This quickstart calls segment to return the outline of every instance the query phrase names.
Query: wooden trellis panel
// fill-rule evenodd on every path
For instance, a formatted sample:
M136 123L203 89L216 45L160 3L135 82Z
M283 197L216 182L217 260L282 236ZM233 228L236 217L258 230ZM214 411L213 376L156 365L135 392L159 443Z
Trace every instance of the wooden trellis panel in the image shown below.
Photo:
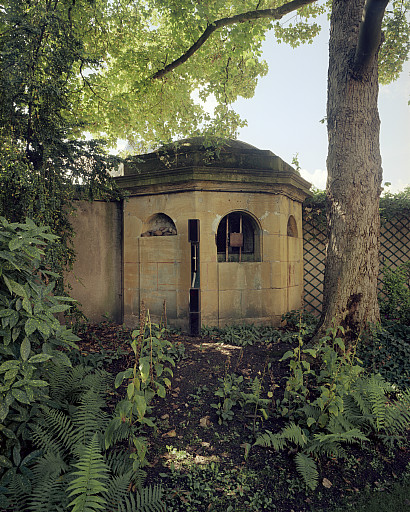
M303 219L304 252L304 294L305 310L311 312L316 315L320 315L322 299L326 244L327 242L326 227L317 222L315 218ZM379 289L381 289L383 281L383 267L386 265L392 268L396 267L410 259L410 217L405 215L397 215L395 218L383 221L381 227Z

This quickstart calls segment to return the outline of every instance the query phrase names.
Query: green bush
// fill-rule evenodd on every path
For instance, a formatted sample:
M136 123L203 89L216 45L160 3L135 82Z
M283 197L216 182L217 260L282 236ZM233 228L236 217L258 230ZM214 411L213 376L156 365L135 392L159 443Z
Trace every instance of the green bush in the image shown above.
M380 328L373 335L368 343L359 344L358 351L359 358L363 361L364 367L375 373L380 373L386 380L397 385L403 389L410 386L410 327L393 321L385 321Z
M10 223L4 218L0 217L0 316L1 322L0 337L0 475L3 467L8 467L20 459L21 442L25 434L25 426L35 412L35 408L47 400L49 384L47 378L48 369L54 365L71 366L70 360L64 351L76 346L75 342L79 339L68 329L60 324L54 315L68 310L70 298L53 296L56 276L45 268L43 246L56 238L47 227L40 227L28 219L24 224Z
M406 325L410 325L410 261L408 261L391 270L386 265L383 269L383 285L382 292L379 296L379 300L381 315L388 319L395 320Z
M356 346L346 347L339 333L343 333L343 328L339 326L328 330L327 335L313 348L303 348L303 341L300 335L298 346L284 354L281 360L289 360L290 377L287 381L284 398L280 407L283 415L290 422L279 432L273 433L269 431L257 438L255 445L269 447L277 450L290 449L296 451L295 461L297 470L308 488L315 489L318 483L318 472L314 458L321 454L342 458L347 455L343 446L347 443L357 443L370 442L370 435L390 445L403 439L403 435L410 424L410 391L399 392L395 386L387 382L378 374L365 374L364 369L356 356Z

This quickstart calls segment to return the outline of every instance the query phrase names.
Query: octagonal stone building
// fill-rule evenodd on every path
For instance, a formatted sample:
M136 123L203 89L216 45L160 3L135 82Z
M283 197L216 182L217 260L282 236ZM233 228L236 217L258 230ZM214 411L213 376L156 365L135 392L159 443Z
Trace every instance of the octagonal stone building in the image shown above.
M193 332L202 325L215 326L243 323L278 325L283 313L301 307L303 290L302 202L309 194L310 185L289 165L269 150L261 150L240 141L226 140L216 149L208 147L203 137L184 140L151 153L130 158L125 163L120 176L116 178L118 186L129 192L128 200L124 202L123 221L123 300L124 323L137 326L142 300L153 321L159 321L165 311L169 325Z

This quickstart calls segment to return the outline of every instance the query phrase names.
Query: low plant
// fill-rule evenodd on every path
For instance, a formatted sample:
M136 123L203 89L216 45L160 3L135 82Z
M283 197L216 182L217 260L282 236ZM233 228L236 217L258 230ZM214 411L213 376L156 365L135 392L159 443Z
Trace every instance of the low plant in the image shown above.
M162 489L157 486L145 489L142 486L145 476L144 470L133 468L132 462L123 447L106 450L104 446L104 432L109 422L109 416L106 410L106 394L111 376L105 372L79 366L54 373L49 405L41 405L29 426L31 443L34 449L20 465L9 468L3 476L0 484L6 491L2 499L7 508L16 512L35 511L45 512L64 511L79 512L103 510L123 510L127 512L138 510L163 510ZM140 508L136 508L135 503L139 503Z
M1 321L0 336L0 437L1 441L0 456L0 476L4 468L12 464L11 459L20 460L21 445L27 422L31 419L35 407L46 402L49 389L48 371L55 366L70 366L71 362L67 354L79 338L57 320L56 315L67 310L72 299L53 295L56 275L48 270L44 262L44 248L48 242L56 240L47 227L40 227L30 220L23 223L10 223L0 216L0 317Z
M166 389L171 387L172 369L182 351L175 348L171 342L163 338L165 329L151 323L148 317L143 313L140 323L140 328L133 331L131 345L134 355L134 362L133 366L117 374L114 387L119 388L126 380L126 397L117 403L114 416L107 427L105 435L105 445L107 449L120 440L126 439L134 447L130 456L134 461L134 468L142 467L147 463L146 454L148 445L144 432L144 427L155 428L154 418L148 416L152 411L151 403L154 397L166 398Z
M379 373L388 381L398 386L402 389L407 389L410 385L410 327L394 321L384 321L382 325L375 331L367 343L360 344L358 348L358 354L365 368L374 373Z
M379 375L364 373L361 365L356 356L356 349L353 344L347 348L339 334L344 332L340 326L328 330L328 334L313 348L303 348L303 342L300 336L298 346L284 354L282 360L289 360L290 377L287 381L284 399L282 405L282 415L290 421L280 432L273 433L268 430L256 440L255 445L269 447L277 450L290 449L296 452L295 460L297 470L308 488L315 489L318 482L318 472L314 457L321 455L333 456L343 458L346 454L343 444L369 442L369 435L376 436L382 441L390 443L399 440L410 424L410 391L400 392Z
M379 302L381 315L388 319L393 320L405 325L410 325L410 260L392 269L385 265L383 268L382 291L379 295Z
M278 341L281 337L281 333L273 327L269 326L260 327L253 324L242 324L240 325L232 325L221 328L204 326L202 327L201 332L202 336L209 336L214 338L220 343L243 347L251 346L257 343L269 343Z
M215 409L218 416L218 424L225 424L233 419L238 410L250 415L253 419L255 431L255 424L258 417L268 420L268 413L272 402L271 398L262 398L262 380L257 377L248 381L244 381L243 376L232 373L226 373L224 378L219 378L220 385L213 394L219 398L218 403L212 403L211 406Z

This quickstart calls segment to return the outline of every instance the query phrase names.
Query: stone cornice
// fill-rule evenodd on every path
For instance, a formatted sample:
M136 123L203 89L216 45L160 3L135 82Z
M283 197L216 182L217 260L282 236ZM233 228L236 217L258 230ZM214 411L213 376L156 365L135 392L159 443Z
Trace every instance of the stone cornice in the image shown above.
M276 194L282 194L298 201L302 202L306 197L311 195L309 191L310 184L293 170L275 171L271 169L241 169L211 168L203 166L199 167L162 169L131 175L122 176L115 178L117 184L120 188L125 189L133 196L173 193L183 193L195 191L234 192Z

